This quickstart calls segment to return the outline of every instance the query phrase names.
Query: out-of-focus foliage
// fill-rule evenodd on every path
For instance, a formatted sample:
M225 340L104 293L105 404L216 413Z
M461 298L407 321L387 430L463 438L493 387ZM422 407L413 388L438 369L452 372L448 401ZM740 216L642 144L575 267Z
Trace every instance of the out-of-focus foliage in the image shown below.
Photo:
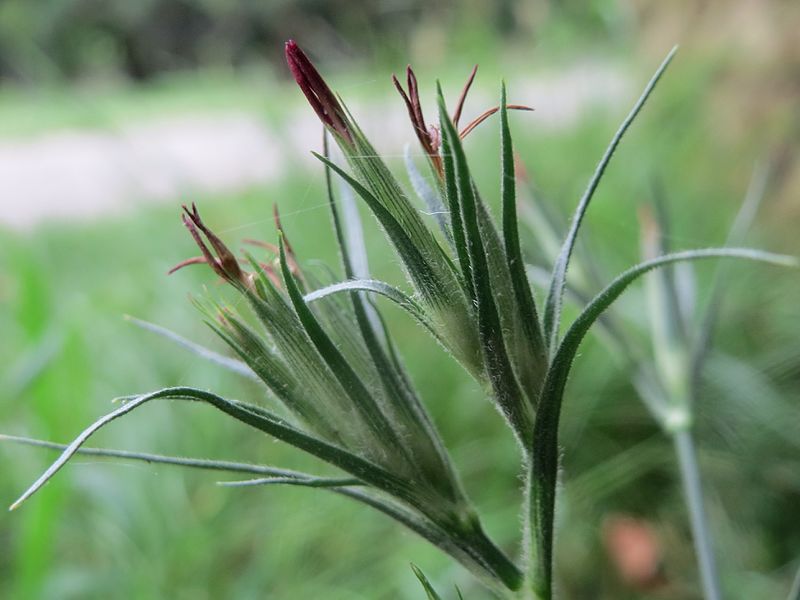
M0 77L25 81L41 81L56 78L74 79L95 75L119 74L135 79L148 79L163 72L206 66L235 66L274 58L275 51L287 37L302 37L315 50L323 50L328 58L355 57L364 52L400 55L423 20L427 27L445 28L462 18L486 17L482 24L490 35L505 34L520 30L520 22L515 16L515 2L486 3L485 9L474 2L461 6L453 1L365 2L355 6L347 0L248 0L229 2L214 0L142 0L138 1L64 0L56 2L33 3L26 0L6 0L0 7Z

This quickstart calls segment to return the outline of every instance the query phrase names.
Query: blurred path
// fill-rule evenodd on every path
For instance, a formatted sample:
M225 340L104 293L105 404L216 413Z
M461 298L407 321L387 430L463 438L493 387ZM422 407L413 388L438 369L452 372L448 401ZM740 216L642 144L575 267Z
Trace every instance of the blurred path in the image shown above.
M45 220L85 219L119 212L146 202L187 200L196 194L231 192L275 181L299 163L314 165L308 151L319 146L320 126L313 112L298 101L298 107L279 130L270 129L257 114L217 112L131 124L112 131L92 130L59 131L28 139L0 140L0 225L25 230ZM623 110L633 101L626 73L609 65L582 64L549 76L514 81L511 100L532 104L537 110L526 117L534 128L567 128L575 125L584 113L598 106ZM405 143L414 142L401 102L388 98L384 106L352 104L366 133L379 131L377 149L388 154L400 154ZM495 95L477 88L471 95L465 116L496 103ZM435 114L431 105L426 114L430 120Z

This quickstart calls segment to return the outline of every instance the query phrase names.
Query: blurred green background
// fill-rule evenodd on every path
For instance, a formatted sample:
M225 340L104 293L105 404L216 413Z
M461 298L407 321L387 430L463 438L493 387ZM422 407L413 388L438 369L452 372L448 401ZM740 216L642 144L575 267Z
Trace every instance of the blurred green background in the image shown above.
M428 1L286 1L145 0L137 2L86 0L4 0L0 6L0 327L0 431L66 442L108 408L112 397L179 384L210 388L228 397L261 399L263 391L124 321L129 313L221 350L186 298L219 287L201 267L165 277L168 268L196 251L178 218L181 202L197 201L209 223L232 244L249 237L275 241L270 208L278 203L285 227L301 259L336 263L320 170L306 155L319 146L319 128L282 62L282 43L291 36L304 46L354 111L402 177L402 145L414 142L411 129L384 127L384 121L403 123L404 109L388 78L410 62L417 68L431 122L434 81L440 77L452 102L473 62L481 66L467 118L495 103L502 77L513 101L536 106L535 116L514 115L512 123L517 148L541 197L565 215L572 209L610 137L661 58L675 42L682 45L678 58L615 158L588 217L587 245L610 278L638 257L637 207L650 197L654 178L662 182L673 218L672 243L678 249L721 244L757 160L770 160L774 174L750 244L799 255L800 193L800 4L780 1ZM215 474L84 458L76 459L43 491L15 513L0 513L0 599L169 598L419 598L423 594L407 564L413 560L448 595L457 583L469 599L486 596L463 569L385 517L322 491L282 488L226 489L214 486ZM785 598L800 558L800 285L797 274L753 265L734 266L719 328L717 348L752 365L743 385L715 386L697 407L700 459L727 598ZM698 598L697 574L671 449L597 339L588 339L576 365L563 416L563 501L557 538L557 570L562 598ZM387 316L411 371L493 536L513 554L518 543L519 460L509 434L473 382L404 315L387 305ZM98 434L93 445L320 470L316 462L198 406L150 406ZM135 166L125 188L91 186L132 165L104 163L96 170L70 161L84 140L142 140L145 155L171 123L223 123L233 114L275 146L254 156L221 145L205 171L224 164L233 174L218 185L188 175L156 192L136 179L171 169L157 158ZM608 524L621 515L638 519L654 530L663 567L660 583L643 588L618 573L607 542ZM53 458L52 452L2 443L0 447L0 503L10 504ZM497 200L498 123L489 120L466 143L484 196ZM374 221L365 215L371 266L376 275L399 284L403 276ZM633 290L622 306L643 321L642 290ZM88 208L81 203L83 184L102 197ZM713 266L698 268L700 290L707 290ZM88 180L59 184L59 167ZM45 200L24 186L50 182ZM184 144L215 146L199 133ZM717 369L723 384L733 375ZM583 100L570 108L571 93Z

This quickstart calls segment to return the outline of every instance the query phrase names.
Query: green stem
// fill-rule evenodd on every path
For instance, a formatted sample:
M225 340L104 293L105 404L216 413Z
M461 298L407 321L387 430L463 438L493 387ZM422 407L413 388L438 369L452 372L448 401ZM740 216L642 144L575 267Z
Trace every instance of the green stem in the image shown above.
M546 591L542 590L540 572L541 568L536 554L542 551L541 540L535 539L537 535L541 535L541 530L536 523L533 492L533 469L529 466L525 466L525 482L523 504L524 509L523 516L523 563L525 567L525 579L521 596L525 600L549 600Z
M707 520L704 507L700 474L697 463L696 452L690 429L682 429L675 432L672 436L678 460L683 489L689 514L693 538L703 590L704 598L708 600L721 600L721 595L716 562L713 550L713 542L707 526Z

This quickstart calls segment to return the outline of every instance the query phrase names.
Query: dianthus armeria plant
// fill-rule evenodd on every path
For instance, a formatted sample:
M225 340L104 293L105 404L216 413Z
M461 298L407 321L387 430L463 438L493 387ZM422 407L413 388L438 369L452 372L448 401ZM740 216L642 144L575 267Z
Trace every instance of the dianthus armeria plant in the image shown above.
M584 215L618 144L662 76L676 51L670 52L611 141L579 203L554 265L543 301L537 301L527 277L517 224L514 158L507 111L528 107L508 104L503 86L499 104L459 130L459 122L474 70L451 116L437 85L438 125L429 125L423 116L417 79L409 67L405 87L394 78L431 171L427 179L408 161L409 175L415 189L438 219L432 227L367 139L340 98L334 94L302 50L291 40L284 49L291 73L327 131L323 154L315 154L325 171L329 204L345 279L324 286L302 268L276 216L279 234L276 246L260 243L276 256L264 264L250 252L238 257L204 222L196 206L184 207L183 221L202 254L177 265L203 263L240 294L250 316L214 301L197 301L207 323L239 358L223 357L179 339L202 354L267 386L269 400L283 409L280 415L263 403L247 403L186 386L124 397L121 407L95 422L75 439L45 473L11 507L15 508L41 488L77 452L252 474L253 478L233 485L283 484L322 488L371 506L406 526L461 563L498 596L547 600L553 597L553 549L559 463L558 427L565 387L576 352L591 326L629 285L648 271L677 262L713 258L742 258L783 265L796 265L793 258L749 249L705 249L658 255L622 273L586 304L573 322L562 328L562 303L570 259ZM520 557L514 559L489 538L422 400L412 385L374 300L379 296L400 306L481 385L517 441L524 471ZM342 476L326 477L268 466L137 454L82 447L92 434L112 421L152 401L163 399L207 403L233 418L339 468ZM471 175L462 138L496 111L500 115L501 221L498 228ZM357 196L379 222L404 268L410 292L370 277L352 199ZM327 139L333 139L345 161L339 164L328 150ZM336 198L332 178L342 179L349 193ZM438 597L420 570L414 569L430 597Z

